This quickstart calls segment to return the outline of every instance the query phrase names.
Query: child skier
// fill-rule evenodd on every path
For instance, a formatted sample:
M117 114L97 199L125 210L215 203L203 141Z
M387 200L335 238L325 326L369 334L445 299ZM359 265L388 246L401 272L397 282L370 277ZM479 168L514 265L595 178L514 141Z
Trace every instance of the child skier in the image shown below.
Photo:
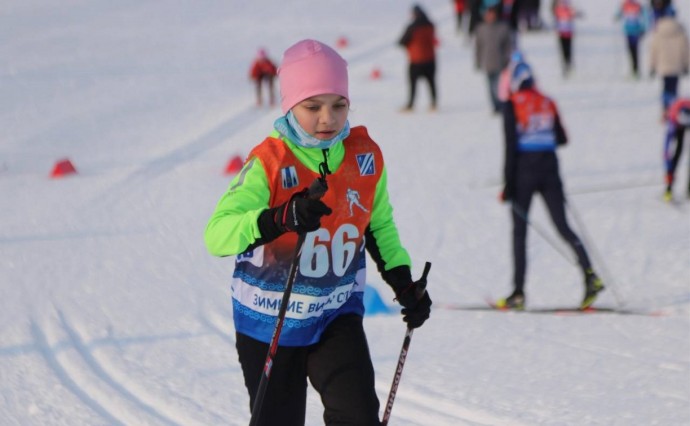
M667 115L667 127L665 135L664 148L664 160L666 175L666 190L664 194L664 200L669 201L673 200L672 189L676 169L683 150L684 136L685 132L690 126L690 97L677 98L670 106ZM687 195L690 199L690 179L687 190Z
M630 60L632 71L633 78L639 78L639 43L646 30L647 23L650 19L645 12L645 10L637 0L624 0L616 14L616 19L622 21L623 29L627 43L627 49Z
M574 22L576 18L581 17L581 13L575 10L570 0L554 0L552 7L552 11L554 18L559 42L562 64L562 72L564 77L568 77L571 73L573 60L572 59L572 46L574 35Z
M233 313L238 355L253 408L279 309L279 304L293 260L299 260L288 310L261 410L257 413L260 425L304 425L308 379L322 399L325 424L379 425L379 404L374 385L374 371L363 326L363 296L366 276L365 249L374 260L384 280L393 288L408 327L420 327L430 315L431 300L425 291L419 299L416 292L425 284L411 279L411 259L400 241L387 190L387 169L380 149L362 126L350 128L348 117L350 103L346 62L333 48L314 40L302 40L286 50L278 72L283 116L278 118L270 135L251 151L243 167L220 200L206 227L205 242L210 253L217 256L237 255L232 283ZM325 180L328 188L321 200L302 189L318 178ZM299 234L305 236L300 255L294 254Z
M267 55L265 49L259 49L257 56L251 65L249 74L251 80L255 83L256 99L256 105L260 107L263 103L262 88L264 84L267 86L268 92L269 103L272 107L275 103L274 88L274 81L277 70L276 66Z
M584 245L577 235L572 231L567 222L565 210L565 198L559 172L556 148L567 143L567 137L554 102L535 88L533 75L530 66L523 62L514 67L511 83L512 94L503 109L505 142L505 153L504 174L505 186L501 196L502 201L512 202L514 273L514 292L509 296L496 302L498 308L525 309L526 244L528 216L533 194L537 193L541 194L551 217L559 233L571 247L576 255L584 276L585 292L580 308L584 309L590 307L598 293L604 289L602 281L594 272Z

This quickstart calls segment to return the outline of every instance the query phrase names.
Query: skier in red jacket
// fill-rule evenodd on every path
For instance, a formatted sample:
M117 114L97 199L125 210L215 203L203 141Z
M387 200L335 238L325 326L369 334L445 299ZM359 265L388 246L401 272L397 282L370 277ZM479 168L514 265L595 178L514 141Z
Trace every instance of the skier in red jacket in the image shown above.
M419 5L415 5L412 10L413 17L413 21L406 27L405 31L398 44L406 48L409 63L408 72L409 95L407 105L403 108L402 112L409 112L413 110L416 93L417 81L420 77L428 80L431 100L430 110L435 112L437 105L437 97L435 76L436 72L436 51L437 40L435 34L435 26L430 20L427 15Z
M275 105L274 80L277 74L277 67L267 55L266 50L262 48L257 51L257 56L252 63L249 74L252 81L254 81L256 92L256 102L257 106L261 106L263 103L262 88L265 83L268 89L269 104L272 106Z

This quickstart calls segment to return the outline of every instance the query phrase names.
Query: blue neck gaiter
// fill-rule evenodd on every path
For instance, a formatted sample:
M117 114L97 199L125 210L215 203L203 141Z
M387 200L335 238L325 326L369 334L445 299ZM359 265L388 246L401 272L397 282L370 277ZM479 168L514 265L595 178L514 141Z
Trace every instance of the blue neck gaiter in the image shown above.
M305 148L313 148L328 149L336 143L342 141L349 135L350 131L349 121L346 121L345 125L341 131L333 138L326 140L322 140L315 137L306 132L299 124L291 110L285 115L275 120L274 125L275 129L295 144Z

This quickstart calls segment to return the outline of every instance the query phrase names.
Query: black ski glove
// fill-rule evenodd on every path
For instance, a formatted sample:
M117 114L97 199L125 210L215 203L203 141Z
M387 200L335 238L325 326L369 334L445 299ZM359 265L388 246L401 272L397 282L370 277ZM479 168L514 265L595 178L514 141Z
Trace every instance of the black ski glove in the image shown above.
M307 198L308 190L306 189L292 195L290 199L285 203L279 206L265 210L261 213L258 219L259 228L265 243L273 240L286 232L307 233L318 229L321 225L321 217L325 215L329 215L333 212L328 206L318 199Z
M420 327L429 318L431 309L432 302L426 289L426 277L416 281L412 281L410 270L408 266L398 266L382 274L384 279L393 289L396 295L396 299L403 308L401 312L405 323L412 329Z

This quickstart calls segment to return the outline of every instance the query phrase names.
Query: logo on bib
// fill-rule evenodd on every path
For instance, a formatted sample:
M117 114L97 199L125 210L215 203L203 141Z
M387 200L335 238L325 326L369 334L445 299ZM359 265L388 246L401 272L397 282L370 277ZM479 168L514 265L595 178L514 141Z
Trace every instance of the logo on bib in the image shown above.
M365 212L369 212L360 202L360 195L358 191L348 188L346 194L347 200L349 205L349 209L350 217L354 216L353 205L359 208Z
M356 155L356 159L359 167L359 171L361 176L375 175L375 168L374 153L366 153L364 154L360 154Z
M299 182L296 170L294 166L291 166L281 169L282 186L284 189L288 189L296 187L299 183Z

